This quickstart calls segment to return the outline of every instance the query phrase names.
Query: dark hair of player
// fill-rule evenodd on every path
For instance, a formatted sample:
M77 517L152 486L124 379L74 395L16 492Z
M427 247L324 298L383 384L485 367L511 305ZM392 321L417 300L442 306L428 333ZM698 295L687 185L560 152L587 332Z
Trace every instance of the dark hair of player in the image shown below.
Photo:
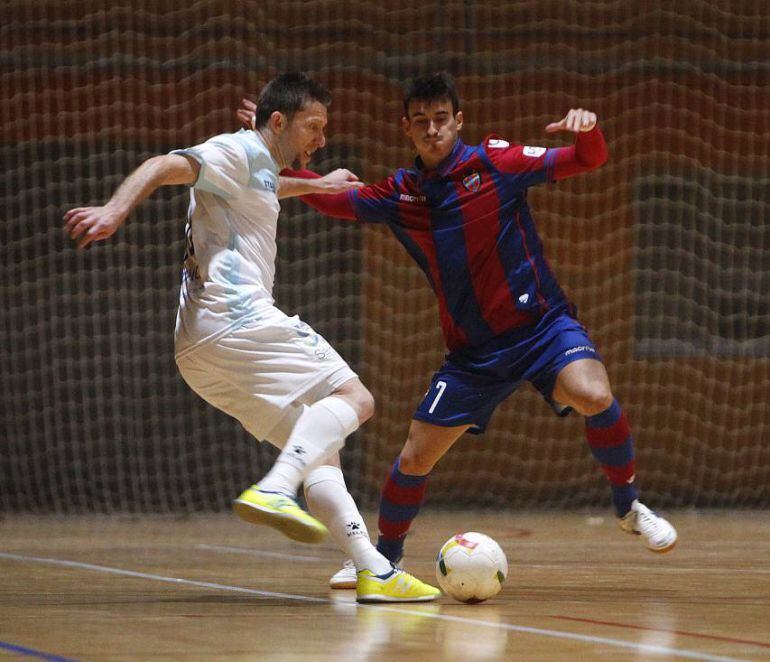
M460 103L454 79L449 73L443 71L417 77L410 81L405 88L403 101L405 117L409 117L409 104L413 101L431 102L446 99L451 101L454 115L460 108Z
M273 112L277 111L283 113L290 121L296 112L300 111L307 105L315 101L329 107L331 101L331 94L319 83L302 72L292 72L282 74L271 80L261 91L257 103L257 108L255 116L255 127L259 128L265 126Z

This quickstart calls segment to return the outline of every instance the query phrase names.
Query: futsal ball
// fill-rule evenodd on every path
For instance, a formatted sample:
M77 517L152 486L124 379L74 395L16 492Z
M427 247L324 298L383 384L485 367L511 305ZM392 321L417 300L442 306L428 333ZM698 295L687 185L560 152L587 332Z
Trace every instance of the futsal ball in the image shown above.
M442 591L459 601L467 603L477 603L482 602L496 595L501 589L508 572L507 558L497 542L485 534L474 531L456 535L446 541L439 551L436 562L436 572L437 580Z

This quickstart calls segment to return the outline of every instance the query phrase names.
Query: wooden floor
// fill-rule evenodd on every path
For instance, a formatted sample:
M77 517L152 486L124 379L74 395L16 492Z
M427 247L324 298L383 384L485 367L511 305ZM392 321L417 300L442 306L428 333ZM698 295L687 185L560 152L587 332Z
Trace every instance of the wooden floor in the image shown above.
M80 660L503 660L770 659L770 512L671 513L670 518L679 529L680 543L671 554L660 556L648 552L638 540L619 532L610 516L582 513L478 514L466 513L423 514L407 548L408 569L425 580L434 578L433 557L440 544L453 533L475 529L495 537L509 556L510 577L499 597L480 605L462 605L445 596L433 605L356 606L353 591L329 591L326 580L343 558L330 544L308 546L291 543L272 531L250 526L229 515L183 518L10 518L0 523L0 658Z

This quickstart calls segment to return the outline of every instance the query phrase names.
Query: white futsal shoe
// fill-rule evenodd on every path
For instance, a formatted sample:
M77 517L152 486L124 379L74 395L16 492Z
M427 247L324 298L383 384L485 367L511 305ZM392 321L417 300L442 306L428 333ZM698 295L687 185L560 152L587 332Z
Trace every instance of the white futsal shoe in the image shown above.
M677 534L675 529L668 521L661 517L637 500L631 504L631 509L624 517L617 520L621 529L627 533L642 536L645 540L648 549L657 553L664 553L673 549L677 542Z
M332 576L329 581L329 586L333 589L355 589L357 581L357 573L355 565L350 558L343 563L343 567Z

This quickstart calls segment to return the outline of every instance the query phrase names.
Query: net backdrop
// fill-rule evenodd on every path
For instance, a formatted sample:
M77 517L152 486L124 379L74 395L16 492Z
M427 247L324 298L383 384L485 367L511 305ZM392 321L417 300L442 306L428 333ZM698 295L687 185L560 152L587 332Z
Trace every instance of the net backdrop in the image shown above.
M770 10L765 0L654 2L584 1L301 2L68 2L6 0L0 34L2 99L0 289L1 407L0 510L8 512L180 512L219 509L267 469L275 454L192 394L175 371L172 343L188 192L182 187L166 187L137 209L116 239L79 253L63 235L61 216L70 207L102 203L143 159L238 128L233 113L242 95L252 97L269 78L285 70L307 70L333 90L328 145L314 165L321 172L344 165L375 182L414 158L399 127L401 82L418 73L444 68L457 76L466 120L463 139L471 145L493 132L523 144L562 146L569 138L544 136L544 126L577 105L597 112L609 142L611 161L596 173L531 191L530 199L550 260L606 361L613 386L634 427L642 492L656 506L767 506L770 502L770 233L768 229L770 141ZM280 223L276 301L289 315L298 312L341 351L378 399L378 415L349 441L343 460L351 490L363 506L375 506L382 480L405 439L411 414L444 356L434 298L422 274L386 230L324 219L295 201L285 204ZM530 387L524 387L498 410L485 437L463 437L433 473L428 504L470 507L575 507L607 505L607 488L585 445L581 418L557 419Z

